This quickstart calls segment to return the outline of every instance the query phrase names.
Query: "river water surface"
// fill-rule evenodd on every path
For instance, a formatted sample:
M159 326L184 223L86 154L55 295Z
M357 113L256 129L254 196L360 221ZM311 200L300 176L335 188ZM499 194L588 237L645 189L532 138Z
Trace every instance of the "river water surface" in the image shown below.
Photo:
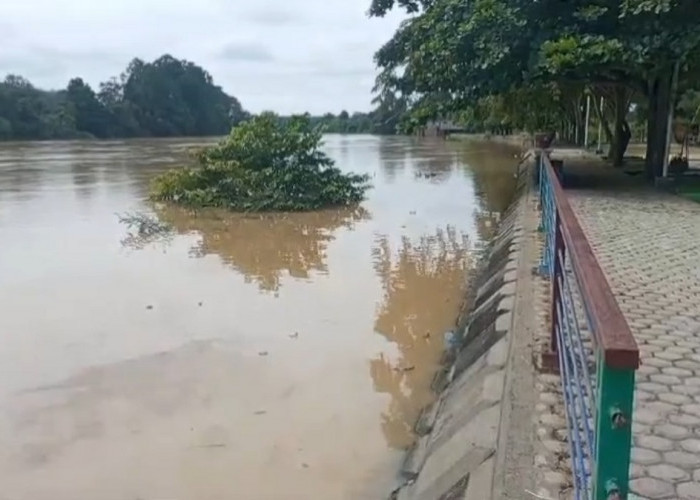
M374 186L361 208L302 214L246 216L214 212L192 212L145 202L150 177L185 160L185 150L198 142L177 140L0 144L0 498L23 500L155 500L384 499L393 486L403 450L413 442L411 427L421 408L432 400L430 385L442 352L444 332L452 327L462 301L465 271L474 264L476 251L490 236L514 189L512 149L481 143L358 136L327 136L325 148L341 168L371 175ZM174 228L167 237L150 240L131 233L115 214L140 211L153 214Z

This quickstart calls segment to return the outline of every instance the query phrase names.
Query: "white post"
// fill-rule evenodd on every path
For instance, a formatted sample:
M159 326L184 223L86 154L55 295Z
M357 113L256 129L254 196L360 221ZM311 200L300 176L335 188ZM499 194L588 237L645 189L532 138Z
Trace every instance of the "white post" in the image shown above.
M600 113L598 127L598 142L597 151L598 153L602 152L602 122L604 110L604 97L601 97L600 104Z
M584 137L584 149L588 149L589 139L589 128L590 112L590 108L591 100L590 95L587 95L586 108L585 128Z
M672 138L672 130L674 111L680 64L680 59L675 62L672 78L671 89L669 99L670 100L667 127L667 133L664 153L662 175L665 179L668 175L669 159L670 149Z

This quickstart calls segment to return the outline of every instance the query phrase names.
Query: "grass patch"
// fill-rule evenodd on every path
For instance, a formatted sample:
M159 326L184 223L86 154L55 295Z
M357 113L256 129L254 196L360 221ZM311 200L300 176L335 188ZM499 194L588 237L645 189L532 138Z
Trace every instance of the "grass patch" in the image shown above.
M678 194L694 201L700 203L700 178L694 177L685 177L679 180L676 188Z

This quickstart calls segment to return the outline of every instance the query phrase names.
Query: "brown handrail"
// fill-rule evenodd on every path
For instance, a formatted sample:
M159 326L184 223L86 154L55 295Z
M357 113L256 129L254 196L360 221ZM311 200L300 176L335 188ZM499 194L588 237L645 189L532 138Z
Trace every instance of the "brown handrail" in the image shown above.
M639 367L639 349L623 314L582 228L569 202L558 177L553 168L547 153L543 151L542 158L547 176L551 185L557 213L557 224L560 228L572 267L576 276L596 344L603 351L606 364L612 368L623 369L635 369Z

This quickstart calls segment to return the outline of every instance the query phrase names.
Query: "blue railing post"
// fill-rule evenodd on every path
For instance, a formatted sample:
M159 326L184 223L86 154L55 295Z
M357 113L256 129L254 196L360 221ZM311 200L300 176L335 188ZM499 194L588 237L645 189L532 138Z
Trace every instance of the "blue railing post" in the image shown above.
M539 274L548 278L552 278L554 271L555 234L556 218L556 211L551 184L546 167L546 157L544 151L540 155L540 176L539 180L540 188L541 225L544 236L545 244L539 268Z

